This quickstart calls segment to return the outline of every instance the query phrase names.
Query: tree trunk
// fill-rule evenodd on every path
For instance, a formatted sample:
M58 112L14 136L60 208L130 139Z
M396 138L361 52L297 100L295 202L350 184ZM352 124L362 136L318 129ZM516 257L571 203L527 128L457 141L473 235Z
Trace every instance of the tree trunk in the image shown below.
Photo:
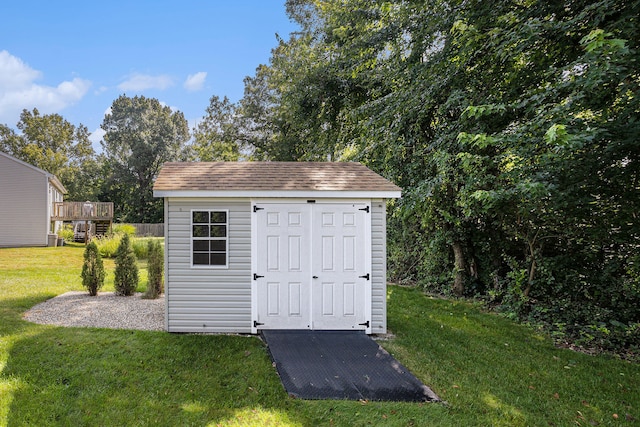
M536 262L535 258L532 258L531 265L529 272L529 276L526 289L525 289L523 293L524 297L528 297L531 290L532 284L535 277L536 269Z
M531 259L531 266L529 271L529 275L527 285L523 293L524 297L528 297L531 290L532 285L535 278L536 270L537 266L536 261L536 257L535 244L539 231L539 229L532 241L528 242Z
M453 250L454 254L454 266L455 274L453 287L453 291L456 296L462 296L464 292L464 280L465 264L464 255L461 243L456 240L452 245Z

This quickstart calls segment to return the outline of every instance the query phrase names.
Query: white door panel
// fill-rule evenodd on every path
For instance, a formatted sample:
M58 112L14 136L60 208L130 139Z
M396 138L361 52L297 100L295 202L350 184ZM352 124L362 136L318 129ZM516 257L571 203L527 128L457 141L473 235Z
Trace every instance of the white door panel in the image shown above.
M369 281L364 277L369 271L367 260L368 247L366 236L368 213L361 209L366 205L327 205L319 204L314 207L312 238L312 269L318 278L313 280L312 299L312 328L317 329L366 329L366 320L367 289L370 285Z
M265 276L256 278L257 294L257 323L263 323L262 327L272 329L293 329L310 328L310 261L308 248L310 239L310 208L305 205L260 205L264 208L256 212L258 230L256 268L259 276Z
M369 325L371 293L370 286L370 219L366 204L273 204L259 204L255 214L255 245L254 264L257 276L254 282L257 324L253 327L269 329L368 329Z

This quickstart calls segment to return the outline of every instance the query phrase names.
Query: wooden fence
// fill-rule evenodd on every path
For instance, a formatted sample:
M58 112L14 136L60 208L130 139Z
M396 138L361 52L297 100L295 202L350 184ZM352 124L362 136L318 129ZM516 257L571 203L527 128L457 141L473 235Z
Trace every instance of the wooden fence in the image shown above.
M139 223L137 224L129 224L136 228L136 236L145 236L160 237L164 237L164 223L156 224L145 224Z

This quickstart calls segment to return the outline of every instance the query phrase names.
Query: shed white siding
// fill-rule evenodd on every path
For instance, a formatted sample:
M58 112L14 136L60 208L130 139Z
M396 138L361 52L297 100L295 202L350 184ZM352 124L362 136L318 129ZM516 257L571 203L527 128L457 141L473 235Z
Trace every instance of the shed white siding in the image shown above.
M247 333L251 332L251 228L250 199L177 198L167 198L165 217L166 282L170 285L166 287L167 330L171 332L226 332ZM192 268L191 263L191 247L190 216L192 210L229 210L229 268Z
M401 197L401 188L359 163L340 162L172 162L163 165L154 185L154 196L165 198L165 235L166 329L171 332L255 333L261 329L284 327L294 328L362 329L369 333L379 334L387 332L386 292L386 199ZM227 220L227 259L222 254L222 217ZM216 213L208 216L200 212L195 217L194 232L191 228L194 211L226 211L227 215ZM192 266L192 250L197 247L195 255L197 266ZM301 210L295 205L309 206ZM192 238L197 243L192 249Z
M387 332L387 314L386 305L387 299L386 290L387 280L386 257L386 200L372 200L371 205L371 234L372 276L372 333L377 334L383 334Z
M252 324L251 299L251 204L251 199L190 198L165 198L165 237L166 282L170 284L166 288L166 328L170 332L250 333ZM229 269L211 268L192 268L191 263L191 245L190 216L192 210L229 210ZM372 200L371 222L372 262L372 333L381 334L387 331L386 306L386 204L383 199Z
M5 155L0 155L0 247L35 246L46 246L49 225L48 176L41 171Z

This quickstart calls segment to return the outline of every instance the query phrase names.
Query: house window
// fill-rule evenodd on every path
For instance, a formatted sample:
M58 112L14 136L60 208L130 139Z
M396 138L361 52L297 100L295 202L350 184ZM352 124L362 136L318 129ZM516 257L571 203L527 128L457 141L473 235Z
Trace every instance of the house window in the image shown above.
M192 260L192 266L199 266L227 267L228 263L228 211L219 211L221 210L210 211L194 210L191 214Z

